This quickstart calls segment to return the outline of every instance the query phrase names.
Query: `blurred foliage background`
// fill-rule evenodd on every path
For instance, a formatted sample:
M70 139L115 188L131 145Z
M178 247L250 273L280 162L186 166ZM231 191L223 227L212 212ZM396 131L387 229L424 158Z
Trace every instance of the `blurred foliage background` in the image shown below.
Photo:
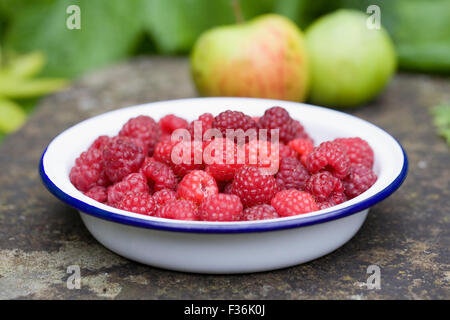
M188 54L196 39L203 31L212 27L236 22L230 0L27 0L0 0L0 65L4 69L9 60L21 54L36 52L42 53L44 62L26 79L34 77L53 77L48 79L38 78L39 81L56 81L56 85L43 88L42 83L34 84L34 94L10 96L6 103L14 106L1 107L6 95L2 91L1 71L0 76L0 121L12 116L11 110L20 106L25 114L32 110L38 96L64 86L61 80L54 77L73 78L93 69L102 67L135 55L149 54L182 55ZM244 18L248 19L264 13L273 12L287 16L304 29L319 16L339 8L356 8L365 11L369 5L376 4L381 8L381 21L395 43L400 69L422 72L450 73L450 0L244 0L240 0ZM67 7L74 4L81 8L81 30L66 29ZM0 122L0 135L13 130L3 128Z
M48 63L43 71L45 75L70 77L77 76L93 68L101 67L132 55L147 53L162 54L187 54L201 32L214 26L233 23L235 20L230 0L87 0L0 0L1 38L3 51L25 52L40 50L46 54ZM245 20L269 11L279 13L292 19L303 29L319 16L339 8L358 8L364 11L372 3L381 7L381 22L387 29L395 42L401 68L422 71L450 72L450 0L251 0L240 0ZM81 9L81 30L69 30L64 26L67 18L66 8L72 4L78 4Z

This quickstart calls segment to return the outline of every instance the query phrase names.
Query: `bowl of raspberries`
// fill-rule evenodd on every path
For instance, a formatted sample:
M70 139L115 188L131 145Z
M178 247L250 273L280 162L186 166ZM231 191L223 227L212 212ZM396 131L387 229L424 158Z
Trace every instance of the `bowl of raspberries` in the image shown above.
M88 119L64 131L49 144L41 159L40 172L44 184L56 197L78 210L85 225L97 240L112 251L138 262L174 270L205 273L240 273L272 270L306 262L331 252L347 242L361 227L371 206L383 200L399 188L406 176L408 164L406 154L397 140L380 128L364 120L335 110L293 102L248 98L194 98L150 103L121 109Z

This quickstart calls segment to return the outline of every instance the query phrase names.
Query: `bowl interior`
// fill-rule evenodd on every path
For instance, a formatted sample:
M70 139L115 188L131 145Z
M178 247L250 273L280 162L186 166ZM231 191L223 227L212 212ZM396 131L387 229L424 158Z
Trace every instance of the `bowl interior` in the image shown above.
M358 136L366 140L374 150L375 155L374 170L378 177L377 182L366 192L353 199L334 207L319 211L282 219L304 219L318 215L322 215L358 203L375 195L389 186L404 170L406 160L402 148L396 140L382 129L368 122L347 114L330 109L292 102L262 99L244 98L195 98L151 103L117 110L88 119L68 129L56 137L49 145L42 159L42 169L50 181L58 188L60 192L94 207L125 216L145 220L162 221L169 224L176 224L180 221L163 219L131 213L107 206L85 196L72 185L69 179L69 173L77 157L100 135L116 135L124 123L130 118L140 115L148 115L157 120L167 114L172 113L185 118L190 121L195 119L202 113L209 112L215 115L228 109L242 111L253 116L261 116L266 109L276 105L281 106L287 110L291 116L301 122L317 144L321 142L339 137L351 137ZM266 223L271 220L246 222L214 222L194 221L189 224L257 224Z

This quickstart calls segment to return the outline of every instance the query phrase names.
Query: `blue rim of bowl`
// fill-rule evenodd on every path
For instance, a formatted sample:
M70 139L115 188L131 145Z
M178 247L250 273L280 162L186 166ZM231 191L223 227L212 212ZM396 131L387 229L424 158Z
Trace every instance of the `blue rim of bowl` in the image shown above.
M348 206L321 214L307 217L299 215L298 219L284 219L282 218L265 222L251 223L243 223L235 222L231 224L228 223L223 225L217 224L196 224L180 221L167 221L148 220L124 215L96 207L71 196L56 186L50 179L45 172L43 162L48 146L43 153L39 165L39 173L45 187L55 196L62 201L76 209L95 217L126 225L143 228L177 232L202 233L241 233L264 232L303 227L327 222L345 217L369 208L388 197L400 187L406 178L408 169L408 159L404 149L398 140L381 128L367 121L358 118L358 119L369 123L389 135L398 145L402 151L403 155L403 163L401 171L395 179L386 187L370 197ZM347 114L348 116L355 117Z

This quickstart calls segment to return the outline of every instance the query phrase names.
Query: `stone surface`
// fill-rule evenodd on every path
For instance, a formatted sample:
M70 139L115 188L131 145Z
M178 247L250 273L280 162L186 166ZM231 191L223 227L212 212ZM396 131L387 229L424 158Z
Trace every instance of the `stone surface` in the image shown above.
M382 127L399 139L407 151L410 162L409 176L402 187L393 195L372 209L365 224L356 236L341 248L322 258L306 264L276 271L247 275L215 276L179 273L154 268L129 261L112 253L95 241L83 225L77 212L54 198L41 184L37 168L40 157L47 144L60 132L83 119L113 109L144 102L195 96L189 76L187 60L180 58L139 58L127 63L95 72L75 82L71 89L45 98L25 126L19 131L6 139L0 149L0 299L130 299L175 299L179 298L246 299L449 299L450 263L449 259L450 161L449 147L435 133L428 110L433 105L450 100L450 84L447 78L400 73L376 100L352 113ZM381 290L367 290L367 269L371 264L381 267ZM72 265L80 265L82 278L81 289L68 290L66 283L70 275L66 269Z

